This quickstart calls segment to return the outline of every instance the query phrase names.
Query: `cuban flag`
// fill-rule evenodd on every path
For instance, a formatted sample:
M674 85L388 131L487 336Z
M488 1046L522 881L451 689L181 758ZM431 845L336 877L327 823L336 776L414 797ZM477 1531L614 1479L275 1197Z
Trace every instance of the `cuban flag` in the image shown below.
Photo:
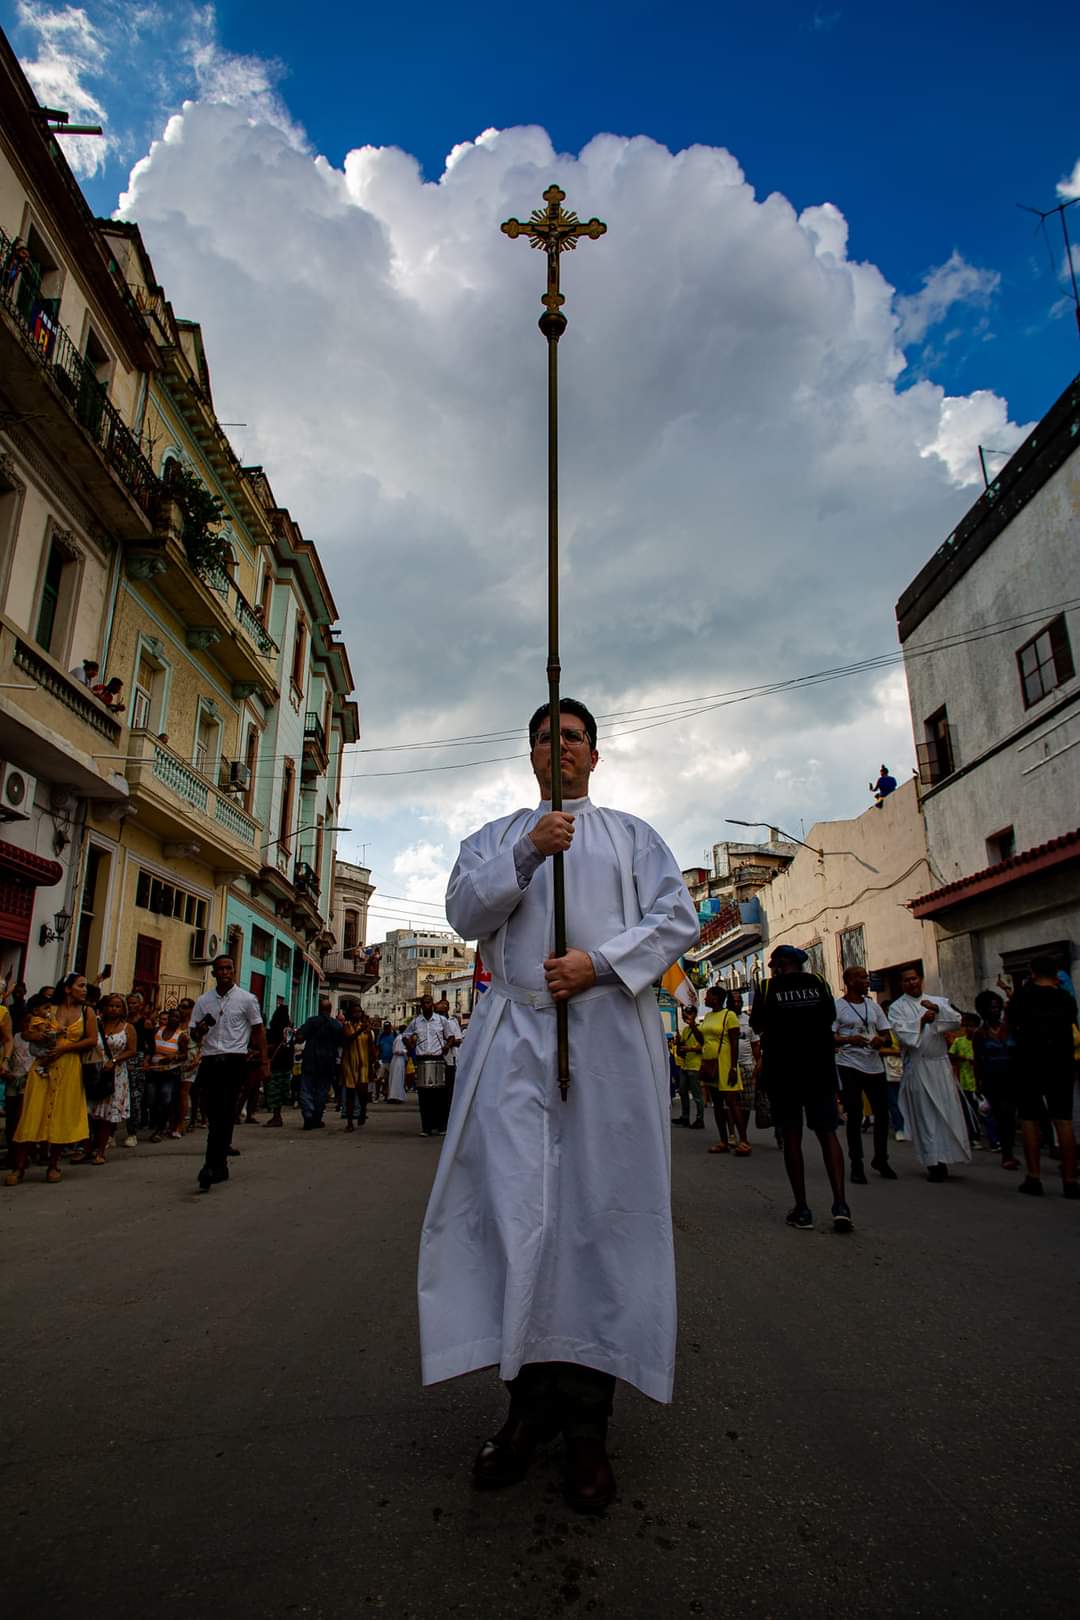
M477 997L490 989L491 981L491 972L484 967L478 949L475 955L473 982L473 1005L475 1005Z

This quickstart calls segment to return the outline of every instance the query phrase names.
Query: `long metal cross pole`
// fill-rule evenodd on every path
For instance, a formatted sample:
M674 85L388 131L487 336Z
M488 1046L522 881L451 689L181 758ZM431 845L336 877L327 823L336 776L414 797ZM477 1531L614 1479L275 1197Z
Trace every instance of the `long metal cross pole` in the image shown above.
M561 310L565 300L560 290L559 260L562 252L575 249L581 235L596 239L605 233L607 226L596 218L584 223L561 206L566 194L554 184L543 194L547 208L535 210L525 225L514 218L503 223L500 229L512 239L526 235L532 247L545 251L547 258L547 289L541 300L545 308L538 325L548 344L548 646L547 669L551 758L551 805L554 812L562 808L560 690L558 504L558 343L568 323ZM561 852L554 855L552 869L555 956L566 954L564 858ZM566 1101L570 1081L568 1003L556 1002L557 1075L561 1098Z

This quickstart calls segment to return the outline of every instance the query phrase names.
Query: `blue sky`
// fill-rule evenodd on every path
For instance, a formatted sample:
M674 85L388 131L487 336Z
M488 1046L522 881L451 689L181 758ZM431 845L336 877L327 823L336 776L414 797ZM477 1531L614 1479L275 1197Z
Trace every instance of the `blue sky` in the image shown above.
M527 212L556 172L576 205L610 219L609 237L574 256L564 376L565 665L570 683L610 713L829 667L895 646L894 599L979 492L976 443L1009 449L1062 391L1080 363L1057 221L1048 243L1017 202L1048 206L1080 189L1076 9L1051 3L1027 29L1005 5L884 8L775 4L768 8L582 4L556 12L549 47L541 11L321 5L317 14L277 0L138 0L0 0L0 19L44 99L106 124L106 141L67 145L95 209L136 219L177 312L204 322L219 415L250 424L233 438L244 461L258 461L324 555L354 659L366 743L462 736L515 724L533 708L542 656L542 602L533 587L542 437L535 264L497 235L498 219ZM606 743L604 797L653 818L686 864L726 831L722 812L789 825L858 813L882 756L906 775L913 751L902 681L896 676L807 698L750 705ZM349 765L346 855L366 850L384 892L436 901L458 838L477 820L527 799L529 781L502 743L442 775L446 751L416 752L416 777L371 777L394 756L354 756ZM435 592L439 634L411 635Z
M596 133L647 134L674 151L695 143L726 146L736 155L759 196L778 189L798 208L826 200L836 203L851 225L850 254L876 263L901 291L915 292L927 271L958 250L968 262L1001 273L991 332L950 331L928 359L935 376L951 388L994 387L1027 419L1041 413L1076 365L1075 329L1046 321L1064 265L1059 224L1053 220L1050 246L1016 203L1052 207L1056 182L1072 169L1080 144L1076 69L1080 36L1077 8L1054 1L1039 8L1039 27L1019 27L1015 6L1000 3L887 7L779 2L765 7L587 1L553 14L558 30L550 58L543 44L542 13L482 3L462 13L422 0L406 8L332 3L320 6L316 28L306 11L284 0L218 0L217 35L227 50L280 63L282 95L314 146L336 164L356 144L397 145L418 157L428 178L437 178L450 148L486 128L536 123L547 129L557 150L576 152ZM108 107L114 122L138 124L148 113L145 88L134 94L119 83ZM111 212L126 172L118 160L87 188L96 207ZM0 15L18 45L32 38L11 0L2 0ZM107 9L88 1L89 17Z

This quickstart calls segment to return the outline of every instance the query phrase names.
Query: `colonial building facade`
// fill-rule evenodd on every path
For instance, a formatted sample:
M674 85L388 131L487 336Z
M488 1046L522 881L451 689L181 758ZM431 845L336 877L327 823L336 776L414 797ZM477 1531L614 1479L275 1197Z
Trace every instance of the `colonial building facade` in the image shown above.
M77 673L85 658L105 662L122 556L127 547L151 542L157 520L157 479L138 441L148 379L158 361L134 298L114 268L81 193L5 38L0 39L0 970L35 987L57 981L80 934L79 895L91 817L116 829L129 804L125 721L95 697Z
M343 749L359 735L348 656L336 632L337 609L314 546L275 499L264 470L241 466L216 416L201 327L174 315L135 225L94 221L5 42L0 41L0 66L7 78L0 116L0 616L1 770L8 785L7 836L0 844L0 967L38 984L72 967L167 1002L203 988L214 953L227 949L268 1013L282 994L298 1019L314 1007L331 932L331 885ZM70 672L86 657L123 684L111 710Z
M959 1005L970 1006L977 991L1023 975L1034 955L1048 955L1072 973L1080 953L1080 623L1078 552L1080 528L1080 384L1076 378L900 598L897 608L918 755L931 875L912 902L912 913L936 926L943 986Z

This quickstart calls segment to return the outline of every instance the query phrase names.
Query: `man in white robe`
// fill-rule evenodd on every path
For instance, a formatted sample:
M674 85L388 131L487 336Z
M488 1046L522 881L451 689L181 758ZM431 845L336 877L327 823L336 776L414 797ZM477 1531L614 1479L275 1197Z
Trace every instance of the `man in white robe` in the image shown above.
M506 1485L523 1476L535 1446L561 1430L567 1442L567 1499L581 1511L602 1511L616 1490L604 1443L615 1378L623 1378L657 1401L670 1401L675 1354L676 1310L671 1212L668 1060L653 985L698 936L697 914L672 854L651 827L629 814L593 806L586 793L597 760L595 720L581 704L564 699L560 721L564 810L550 811L550 730L546 706L530 722L532 761L543 798L539 806L494 821L464 841L447 891L446 914L454 930L477 941L492 984L474 1012L460 1054L452 1113L420 1241L419 1294L423 1381L433 1383L497 1363L511 1393L510 1417L476 1459L473 1478L479 1486ZM550 855L564 851L568 953L554 958ZM557 1086L555 1001L569 1000L570 1088L564 1103Z
M903 1070L900 1092L900 1106L917 1161L926 1168L928 1180L936 1182L948 1179L948 1164L970 1162L971 1152L961 1101L949 1058L944 1032L959 1028L962 1018L945 997L923 996L923 977L917 969L907 969L901 979L903 994L890 1006L889 1021L902 1050Z

